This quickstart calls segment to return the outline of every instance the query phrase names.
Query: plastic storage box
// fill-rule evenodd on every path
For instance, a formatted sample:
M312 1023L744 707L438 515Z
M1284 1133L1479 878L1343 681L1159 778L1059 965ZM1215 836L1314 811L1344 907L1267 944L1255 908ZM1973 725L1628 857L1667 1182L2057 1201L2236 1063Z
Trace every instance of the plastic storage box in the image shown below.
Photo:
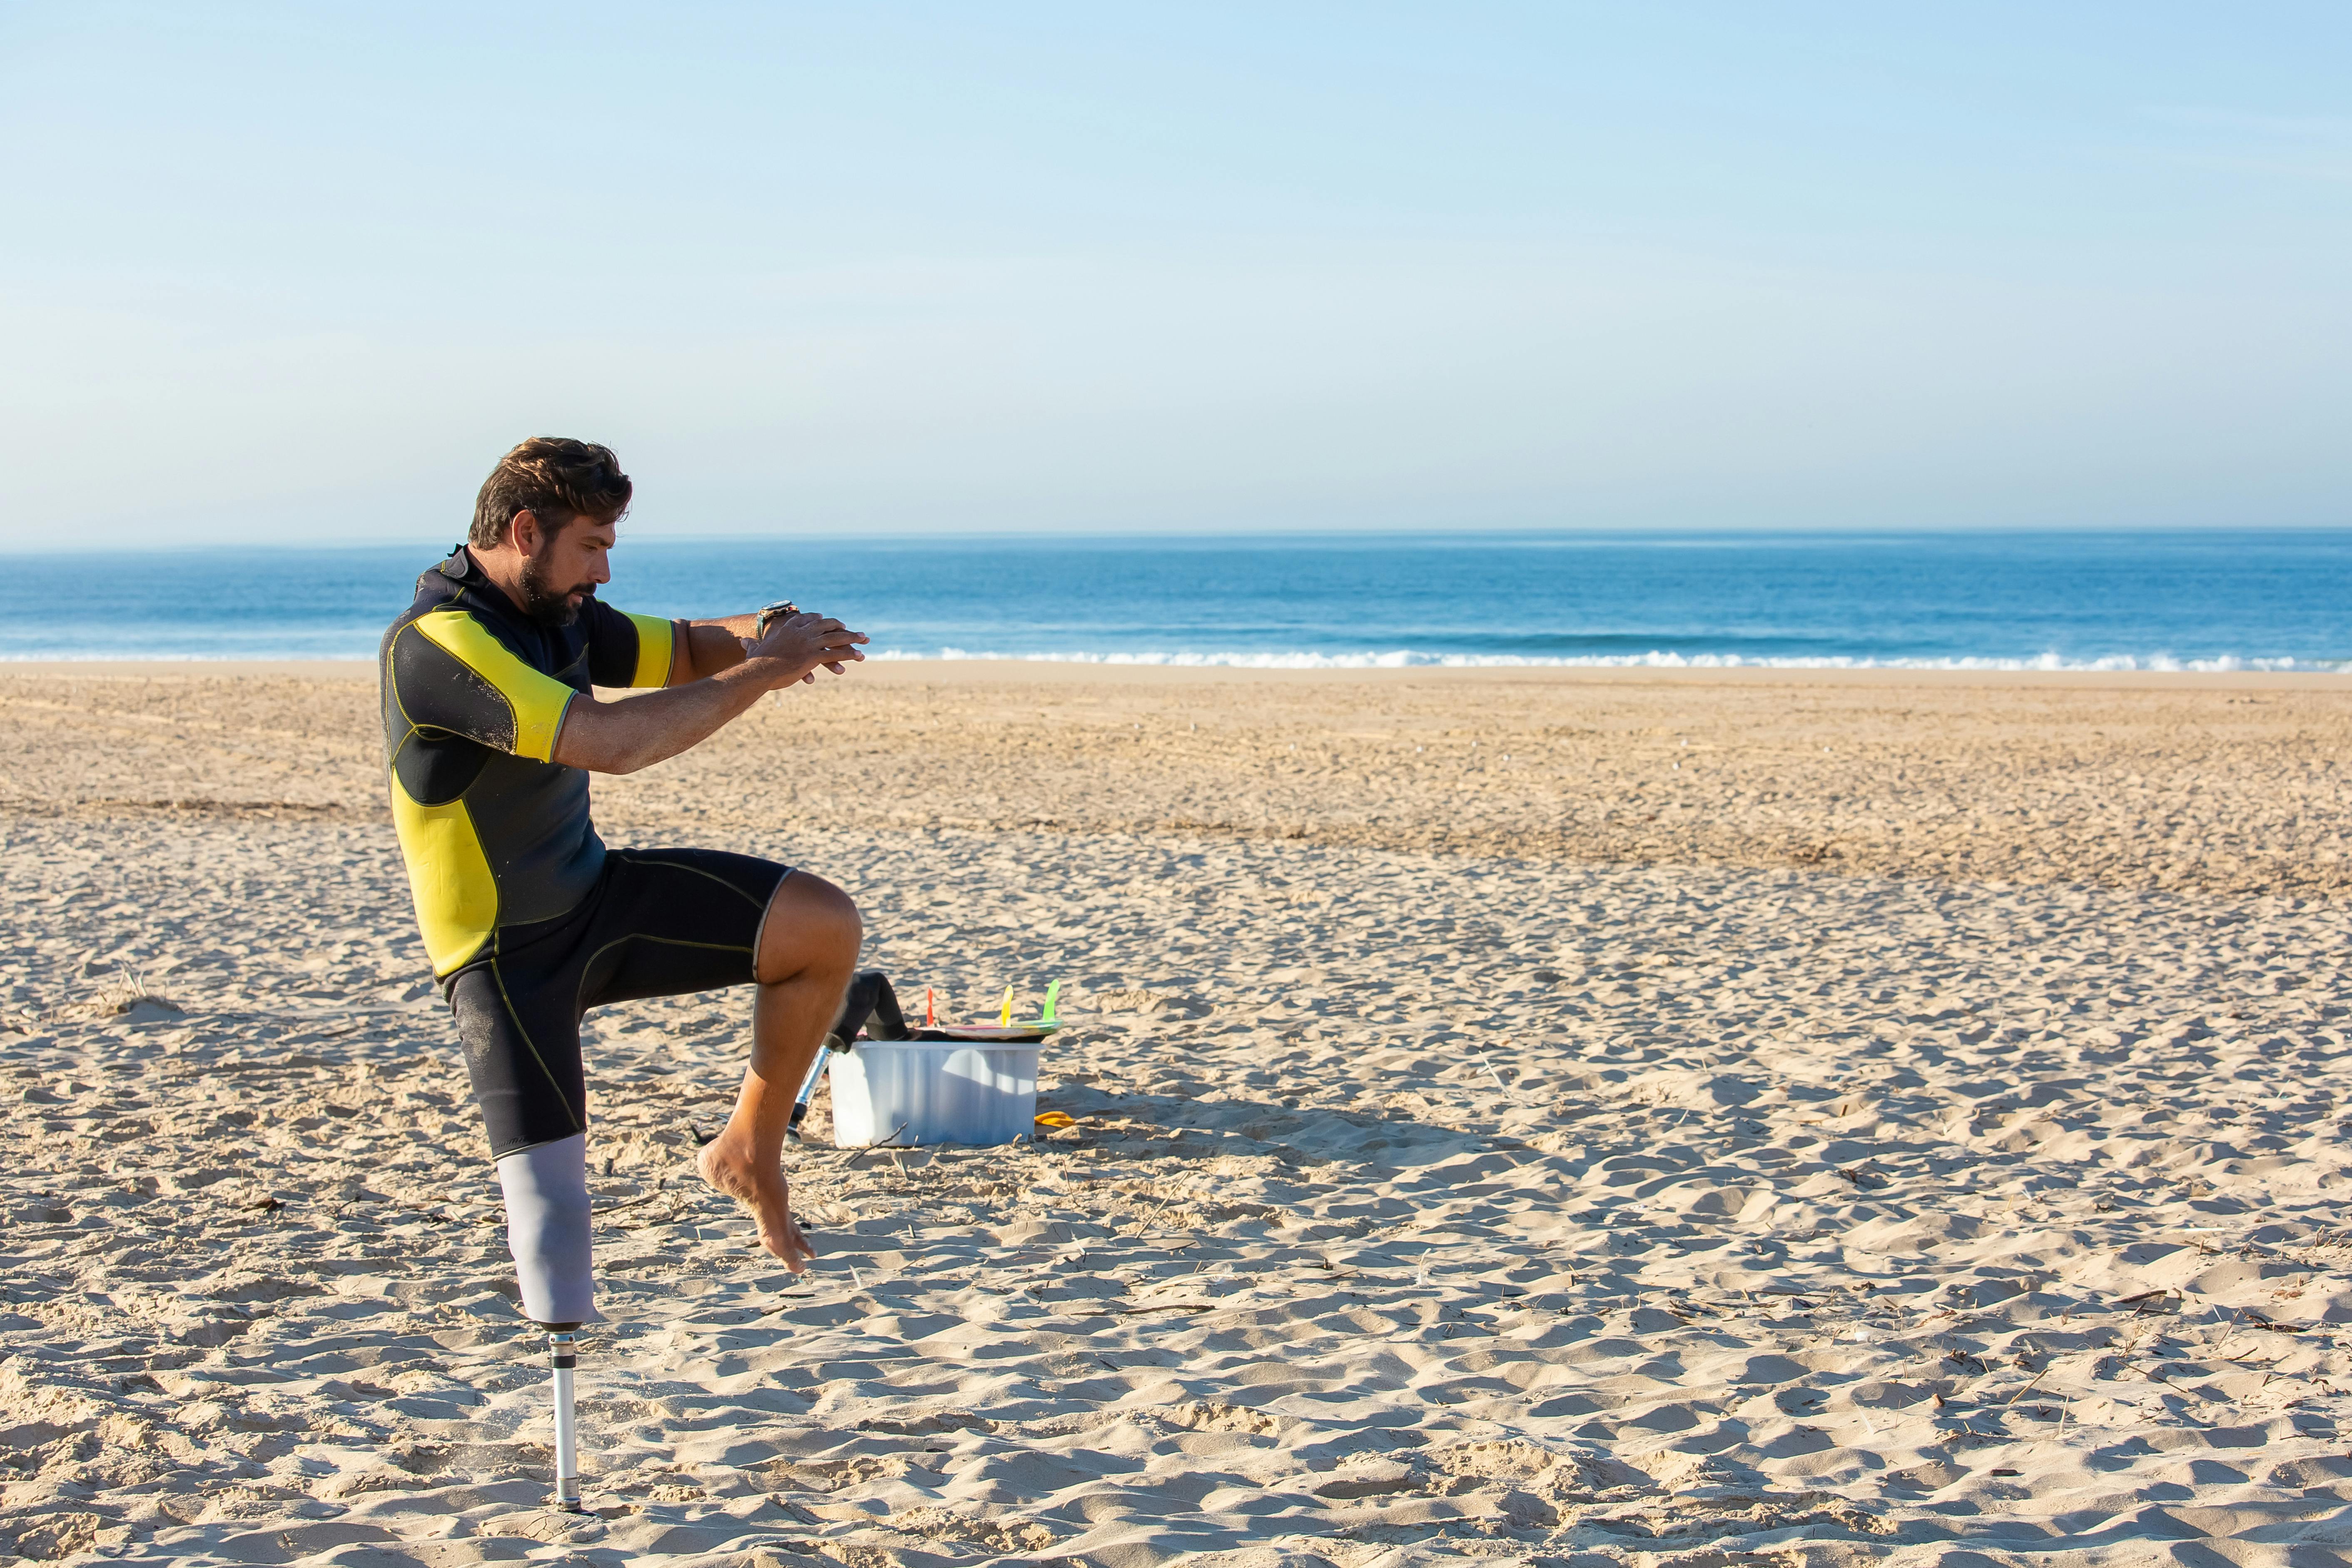
M829 1061L835 1145L845 1148L883 1144L898 1146L950 1144L982 1146L1004 1145L1024 1134L1034 1134L1039 1046L1035 1043L976 1045L959 1041L859 1041L851 1051L832 1052Z

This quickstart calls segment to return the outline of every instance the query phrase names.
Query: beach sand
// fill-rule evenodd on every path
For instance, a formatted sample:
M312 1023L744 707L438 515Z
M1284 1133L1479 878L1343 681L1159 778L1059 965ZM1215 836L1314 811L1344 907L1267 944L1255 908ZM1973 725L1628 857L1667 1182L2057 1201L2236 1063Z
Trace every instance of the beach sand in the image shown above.
M853 1155L830 1148L825 1103L787 1169L824 1259L798 1279L749 1247L750 1224L693 1179L694 1131L720 1120L745 1050L742 992L612 1008L587 1026L604 1323L582 1358L587 1519L549 1513L541 1350L516 1312L494 1186L446 1016L434 1001L383 802L373 672L362 666L0 668L0 1088L12 1104L0 1176L0 1555L272 1563L1157 1564L1628 1563L2339 1563L2352 1552L2352 1198L2345 962L2352 929L2352 682L2330 677L1190 671L896 664L784 695L688 757L597 789L609 842L708 844L789 859L851 889L868 917L868 960L962 1018L1066 981L1040 1103L1076 1120L1028 1147Z

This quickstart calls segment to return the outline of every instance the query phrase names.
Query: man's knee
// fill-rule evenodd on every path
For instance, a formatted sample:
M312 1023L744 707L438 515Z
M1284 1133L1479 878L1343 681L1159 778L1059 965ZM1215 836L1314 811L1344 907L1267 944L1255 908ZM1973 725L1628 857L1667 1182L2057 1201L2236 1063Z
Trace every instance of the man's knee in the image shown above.
M820 910L813 923L830 941L835 956L845 963L854 963L863 941L862 917L855 903L846 893L828 882L814 878L814 887L819 890L816 902Z
M772 898L763 929L761 956L762 977L777 977L814 965L845 967L854 964L863 937L862 919L853 900L844 891L823 878L795 870L780 884Z

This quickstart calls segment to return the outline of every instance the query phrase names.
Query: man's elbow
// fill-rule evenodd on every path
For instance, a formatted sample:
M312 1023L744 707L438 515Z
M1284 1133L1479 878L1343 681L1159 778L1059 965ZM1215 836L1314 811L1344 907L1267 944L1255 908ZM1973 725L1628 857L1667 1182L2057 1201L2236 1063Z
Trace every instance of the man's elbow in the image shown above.
M588 770L611 776L623 776L635 773L658 758L649 756L641 756L632 753L624 753L597 760L587 765Z
M612 723L602 708L576 710L567 717L551 754L551 760L561 765L607 775L630 775L662 759L664 754L652 737L631 735L625 727Z
M583 760L571 764L593 772L609 775L630 775L663 759L664 755L657 747L646 743L623 743L588 749L590 754Z

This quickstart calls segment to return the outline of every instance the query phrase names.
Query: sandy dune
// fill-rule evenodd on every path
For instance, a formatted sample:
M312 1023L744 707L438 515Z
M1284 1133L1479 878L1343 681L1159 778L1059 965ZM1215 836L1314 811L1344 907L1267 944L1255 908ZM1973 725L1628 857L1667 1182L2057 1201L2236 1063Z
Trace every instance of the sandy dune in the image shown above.
M746 1248L750 1228L691 1179L692 1129L716 1124L742 1052L743 996L626 1006L590 1021L599 1253L612 1318L585 1353L590 1521L546 1514L543 1373L513 1306L494 1190L381 812L364 679L308 671L0 674L0 1092L11 1096L0 1313L0 1552L204 1563L2337 1563L2352 1553L2352 1448L2343 1435L2352 1283L2344 684L2260 679L2139 683L1249 676L906 667L771 708L709 749L603 791L609 840L741 847L809 864L858 894L877 963L967 1014L1061 977L1074 1029L1048 1056L1045 1101L1079 1122L1029 1148L848 1155L814 1138L791 1171L826 1260L797 1281Z

